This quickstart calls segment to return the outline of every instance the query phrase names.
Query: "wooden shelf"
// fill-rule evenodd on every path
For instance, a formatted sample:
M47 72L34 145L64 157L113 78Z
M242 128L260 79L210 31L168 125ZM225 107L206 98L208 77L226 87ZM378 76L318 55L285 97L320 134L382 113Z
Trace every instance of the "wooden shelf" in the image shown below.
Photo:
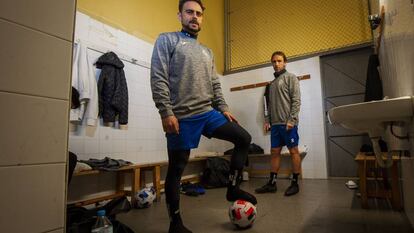
M250 84L242 86L239 86L231 88L230 89L231 92L235 91L239 91L249 89L261 87L268 85L271 82L262 82L260 83ZM312 77L308 74L306 75L298 76L298 78L300 81L309 79Z
M399 178L398 163L400 160L399 156L393 154L392 159L393 159L393 163L390 169L390 177L384 176L386 169L382 169L381 174L378 174L378 177L372 177L371 171L369 173L370 168L376 167L376 169L381 169L376 162L376 157L372 154L358 153L355 160L358 164L359 185L359 189L361 194L361 203L363 208L368 208L368 197L381 198L386 198L391 200L392 205L395 210L402 210L402 204L400 190L400 182ZM367 182L377 182L381 181L384 182L386 178L390 181L390 190L382 188L378 183L373 183L375 184L374 189ZM383 156L384 160L386 158L384 152Z

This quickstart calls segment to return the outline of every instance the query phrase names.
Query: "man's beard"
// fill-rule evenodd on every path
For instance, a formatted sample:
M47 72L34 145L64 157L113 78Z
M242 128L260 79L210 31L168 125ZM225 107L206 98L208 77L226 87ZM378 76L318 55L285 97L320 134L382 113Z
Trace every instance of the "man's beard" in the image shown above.
M195 21L191 21L186 25L182 23L183 28L190 33L195 34L197 34L201 29L200 25ZM196 29L191 28L190 25L192 23L194 23L198 25L198 28Z

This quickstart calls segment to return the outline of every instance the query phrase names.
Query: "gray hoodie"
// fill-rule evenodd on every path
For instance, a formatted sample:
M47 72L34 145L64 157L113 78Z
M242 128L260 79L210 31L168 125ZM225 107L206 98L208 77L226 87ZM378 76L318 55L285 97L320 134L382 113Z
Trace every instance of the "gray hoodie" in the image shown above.
M180 119L207 112L214 108L221 112L228 111L228 107L224 100L219 79L216 73L212 51L208 48L202 45L195 39L188 36L181 32L161 33L155 43L152 56L151 65L151 86L153 99L158 110L162 118L173 115Z
M300 98L300 91L299 80L295 75L290 73L286 71L278 76L270 83L266 89L265 96L265 122L270 123L273 125L277 125L290 123L298 126L299 120L298 116L299 114L301 101Z

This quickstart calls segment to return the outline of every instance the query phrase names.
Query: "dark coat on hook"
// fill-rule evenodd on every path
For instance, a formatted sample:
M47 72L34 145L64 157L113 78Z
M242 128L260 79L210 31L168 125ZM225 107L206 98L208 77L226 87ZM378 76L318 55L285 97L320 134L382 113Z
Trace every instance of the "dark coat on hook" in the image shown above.
M378 55L374 54L371 54L369 58L367 75L366 84L365 96L364 101L366 102L368 101L379 100L383 99L383 88L382 83L378 69L379 64L379 60Z
M96 67L102 70L100 74L98 83L99 103L99 114L103 119L103 123L114 122L117 115L118 119L120 125L126 125L128 122L128 91L127 84L124 71L124 65L115 53L109 52L104 54L100 57L96 63Z

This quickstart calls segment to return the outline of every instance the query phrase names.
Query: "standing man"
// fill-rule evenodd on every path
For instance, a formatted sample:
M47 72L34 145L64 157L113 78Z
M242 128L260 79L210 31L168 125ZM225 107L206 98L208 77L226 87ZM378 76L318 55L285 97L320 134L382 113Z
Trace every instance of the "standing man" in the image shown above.
M275 79L266 87L264 102L265 102L265 115L264 132L271 131L271 171L269 181L263 186L255 190L258 193L277 192L276 182L281 160L281 151L283 146L287 146L291 155L293 172L291 184L285 192L285 196L290 196L299 192L298 177L300 172L301 160L298 148L299 139L298 132L298 116L300 109L300 90L298 77L286 71L287 60L285 54L280 51L276 51L271 55L271 60L274 70L274 75Z
M188 161L191 149L198 147L201 135L211 138L212 137L232 142L235 146L231 161L230 174L226 197L229 202L241 199L257 204L255 197L239 188L243 167L247 158L248 150L251 140L250 134L239 125L234 116L230 113L223 96L219 79L216 73L212 51L197 41L197 37L203 20L204 7L201 0L179 0L178 18L182 25L182 30L178 32L163 33L158 37L153 50L151 65L151 85L154 102L159 111L162 121L163 128L166 133L169 163L165 185L166 200L170 219L169 233L185 233L192 232L184 226L180 216L179 206L180 194L179 190L182 173Z

